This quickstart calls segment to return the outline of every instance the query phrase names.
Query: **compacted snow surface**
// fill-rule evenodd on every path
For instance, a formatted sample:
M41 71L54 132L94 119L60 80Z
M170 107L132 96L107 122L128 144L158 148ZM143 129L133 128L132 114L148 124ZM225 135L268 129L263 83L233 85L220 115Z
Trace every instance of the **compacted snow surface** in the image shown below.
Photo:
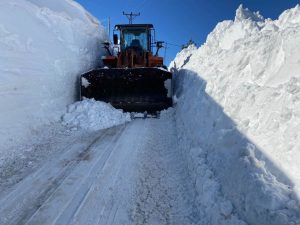
M106 38L103 28L93 17L74 1L68 0L39 1L35 0L9 0L0 2L0 78L4 81L0 85L1 105L6 105L0 113L0 154L0 225L35 224L79 224L83 225L108 224L141 224L246 225L291 225L300 224L300 165L299 141L300 131L300 6L295 7L282 13L278 20L265 19L258 13L254 13L242 7L237 8L235 20L220 22L209 35L205 44L199 48L190 46L179 53L169 67L174 72L173 89L175 107L162 112L159 118L135 119L131 121L128 114L114 108L108 104L90 99L75 103L76 83L79 74L96 66L101 51L99 43ZM24 21L27 26L20 26L18 21Z
M189 185L186 161L178 145L174 120L174 111L170 110L162 113L160 119L137 119L132 122L97 132L82 130L62 134L67 142L60 142L52 138L50 139L54 153L38 166L29 175L22 179L11 189L7 188L0 193L0 224L34 224L38 225L57 224L80 224L84 225L107 224L147 224L151 225L156 224L194 224L199 221L197 208L193 203L193 187Z

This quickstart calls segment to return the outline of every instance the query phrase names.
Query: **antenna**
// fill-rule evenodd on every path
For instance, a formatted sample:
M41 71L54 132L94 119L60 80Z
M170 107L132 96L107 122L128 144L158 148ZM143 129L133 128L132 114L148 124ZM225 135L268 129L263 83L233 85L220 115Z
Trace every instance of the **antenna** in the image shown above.
M140 13L136 13L130 12L132 13L125 13L123 10L123 15L124 15L128 18L129 22L129 24L132 24L133 23L133 19L138 16L140 16Z
M111 20L109 16L108 19L108 34L110 40L111 25Z

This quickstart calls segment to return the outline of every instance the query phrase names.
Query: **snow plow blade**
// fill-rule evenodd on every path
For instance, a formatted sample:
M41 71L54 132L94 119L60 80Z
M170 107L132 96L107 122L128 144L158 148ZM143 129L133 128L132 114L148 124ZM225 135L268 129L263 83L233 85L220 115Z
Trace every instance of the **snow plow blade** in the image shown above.
M143 112L154 113L172 106L172 98L168 96L168 91L165 85L165 81L172 78L172 74L165 70L157 68L132 68L128 69L120 68L115 68L111 69L97 69L89 72L82 75L80 80L81 88L81 99L86 98L93 98L96 100L103 101L109 103L116 108L120 108L127 112Z

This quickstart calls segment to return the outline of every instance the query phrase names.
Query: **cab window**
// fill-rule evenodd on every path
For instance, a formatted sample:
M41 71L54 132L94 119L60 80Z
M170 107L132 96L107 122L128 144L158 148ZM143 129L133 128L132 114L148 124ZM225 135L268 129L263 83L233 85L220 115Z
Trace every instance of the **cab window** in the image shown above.
M138 48L142 49L146 51L148 50L148 44L147 31L144 29L124 29L123 31L122 50L125 50L129 48Z

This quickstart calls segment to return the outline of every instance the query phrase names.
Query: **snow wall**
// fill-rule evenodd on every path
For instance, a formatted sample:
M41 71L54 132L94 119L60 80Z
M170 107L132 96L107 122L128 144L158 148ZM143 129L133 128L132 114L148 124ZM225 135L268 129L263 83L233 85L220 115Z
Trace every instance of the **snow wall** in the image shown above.
M188 159L191 176L197 192L196 200L203 217L203 225L207 220L214 224L245 224L240 219L250 224L300 224L299 216L300 172L300 53L300 8L298 4L296 7L283 12L277 20L265 19L258 13L253 13L241 6L237 9L234 21L226 21L219 23L216 27L208 36L205 44L198 48L191 46L181 51L170 65L170 69L175 72L174 87L174 99L177 103L176 110L176 120L179 139Z
M80 74L95 67L103 53L101 44L107 37L104 29L99 22L77 3L71 0L1 0L0 5L0 103L0 152L22 142L52 121L57 120L66 109L66 105L74 102L78 97L78 90L77 79Z

